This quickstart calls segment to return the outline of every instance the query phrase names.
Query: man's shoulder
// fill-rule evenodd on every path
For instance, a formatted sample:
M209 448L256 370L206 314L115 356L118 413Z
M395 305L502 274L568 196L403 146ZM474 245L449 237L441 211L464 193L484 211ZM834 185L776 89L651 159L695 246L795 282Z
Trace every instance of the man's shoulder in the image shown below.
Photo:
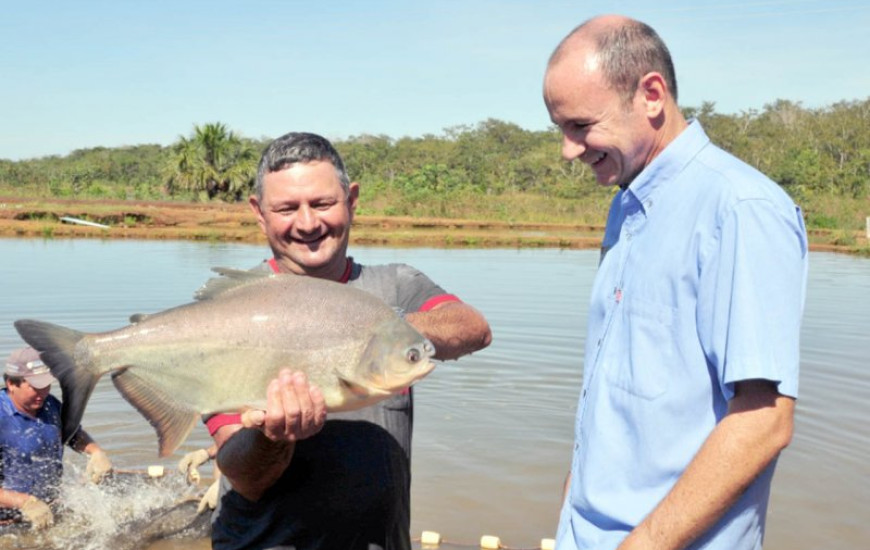
M745 195L749 196L758 195L763 191L773 188L779 188L777 184L762 172L742 159L712 143L698 154L697 160L709 173L709 180L712 185L718 185L723 192L729 192L739 196Z
M14 413L13 405L6 389L0 389L0 416L10 416Z
M429 298L447 293L443 289L418 269L403 263L391 263L375 265L361 265L354 272L347 284L376 295L393 307L399 307L403 312L418 311Z
M410 265L403 263L388 263L390 264L367 265L360 266L359 271L354 273L349 283L365 287L370 286L385 286L400 289L440 288L422 271Z

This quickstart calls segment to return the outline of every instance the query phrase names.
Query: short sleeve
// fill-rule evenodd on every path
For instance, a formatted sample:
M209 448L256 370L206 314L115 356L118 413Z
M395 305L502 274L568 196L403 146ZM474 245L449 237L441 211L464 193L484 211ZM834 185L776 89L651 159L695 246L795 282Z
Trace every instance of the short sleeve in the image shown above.
M800 324L804 303L807 261L807 243L800 210L796 206L790 214L767 199L740 200L722 223L718 239L709 252L709 260L701 266L698 309L699 336L709 363L714 367L723 393L729 400L734 396L734 382L755 379L771 380L777 384L779 393L797 398L798 392L799 346Z
M422 272L406 264L395 264L396 274L398 299L403 310L407 312L415 312L423 310L428 307L431 309L432 300L451 301L460 301L454 296L449 294Z

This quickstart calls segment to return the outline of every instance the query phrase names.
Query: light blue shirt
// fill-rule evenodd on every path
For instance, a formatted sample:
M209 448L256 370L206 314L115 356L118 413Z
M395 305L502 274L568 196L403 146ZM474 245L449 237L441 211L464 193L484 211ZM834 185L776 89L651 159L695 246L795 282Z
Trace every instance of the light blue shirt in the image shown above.
M577 412L571 486L559 522L557 549L613 549L663 499L726 411L737 381L752 379L774 380L781 395L798 396L799 330L804 301L807 264L807 243L801 213L784 191L758 171L713 145L698 122L693 122L623 191L616 193L608 219L600 266L591 293L583 385ZM740 550L760 548L775 460L713 528L689 548Z

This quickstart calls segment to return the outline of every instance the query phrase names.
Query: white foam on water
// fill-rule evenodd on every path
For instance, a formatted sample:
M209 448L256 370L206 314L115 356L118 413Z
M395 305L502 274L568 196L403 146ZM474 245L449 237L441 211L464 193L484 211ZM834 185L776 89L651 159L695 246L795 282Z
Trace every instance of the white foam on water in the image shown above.
M60 491L60 505L56 510L56 524L43 532L21 532L15 535L4 535L0 540L0 549L25 549L104 550L108 548L119 550L138 547L137 527L185 498L192 497L199 491L198 487L188 485L181 475L170 475L160 478L149 478L146 474L132 473L122 473L114 475L101 484L95 484L88 481L83 468L65 461L65 469Z

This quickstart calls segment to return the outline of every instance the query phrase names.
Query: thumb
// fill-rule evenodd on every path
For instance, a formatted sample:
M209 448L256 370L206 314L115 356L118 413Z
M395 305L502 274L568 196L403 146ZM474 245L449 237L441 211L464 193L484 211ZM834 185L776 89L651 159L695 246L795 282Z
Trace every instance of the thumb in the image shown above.
M241 420L244 427L249 428L259 428L265 423L265 411L256 409L248 409L241 414Z

